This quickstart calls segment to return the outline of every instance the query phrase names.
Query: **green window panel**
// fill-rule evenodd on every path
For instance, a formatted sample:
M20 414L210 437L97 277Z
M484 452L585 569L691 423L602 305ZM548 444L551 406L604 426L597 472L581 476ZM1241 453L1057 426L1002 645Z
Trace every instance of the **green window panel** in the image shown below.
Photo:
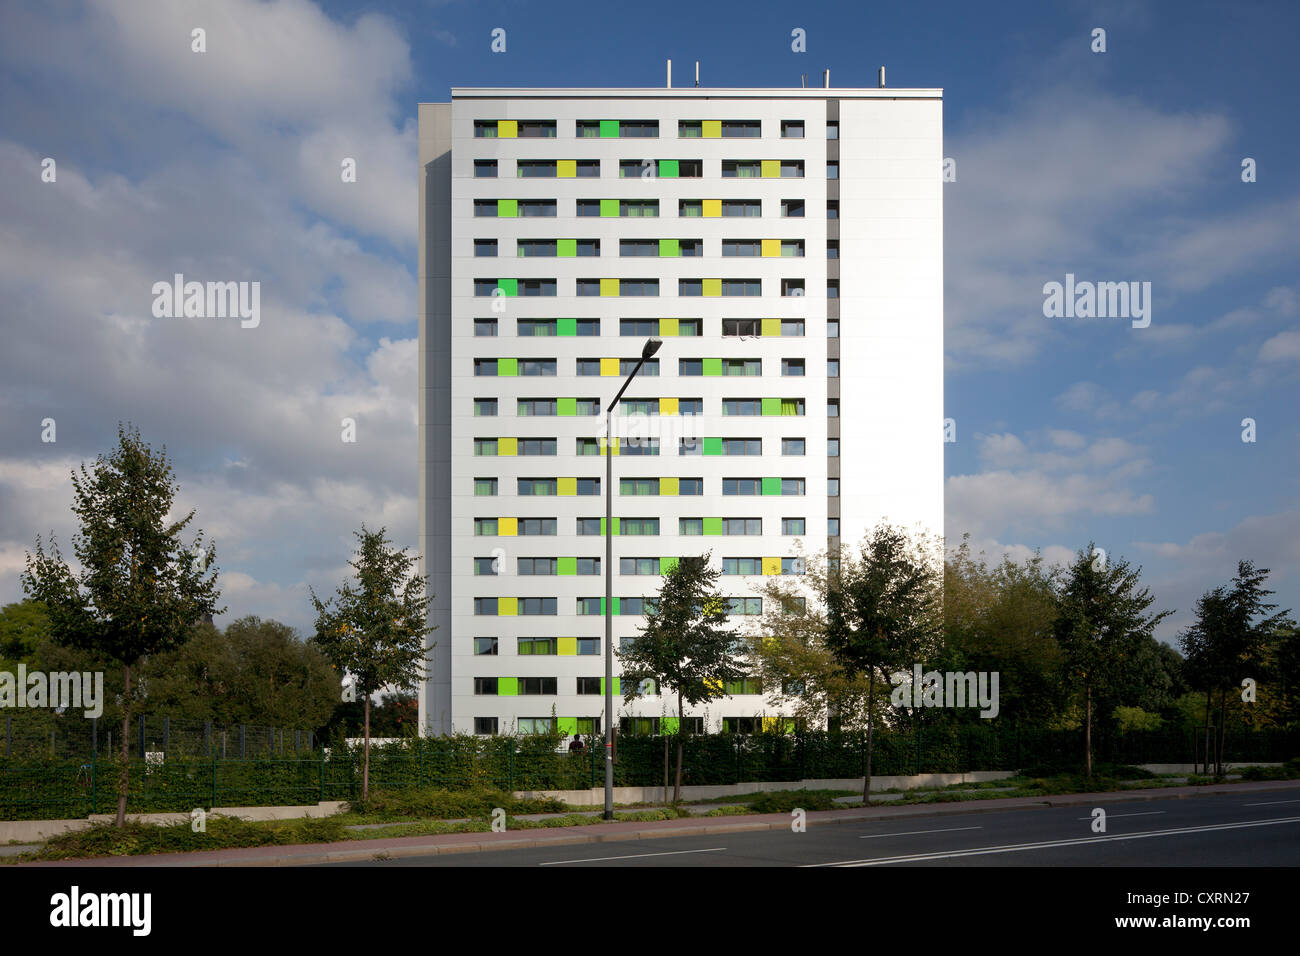
M664 735L670 735L677 734L679 729L679 717L660 717L660 733Z
M559 318L557 321L557 334L560 336L567 336L571 337L576 336L576 318Z
M660 565L661 573L665 575L669 573L676 568L679 562L679 557L675 556L660 557Z
M765 416L781 416L781 398L762 398L762 414Z
M600 199L600 211L601 217L619 217L619 200L615 199Z
M513 199L498 199L498 218L516 218L518 214L517 209L518 201Z
M557 414L560 416L571 417L576 415L576 398L570 397L559 397L557 400Z
M518 678L512 677L500 677L498 680L498 696L518 696Z
M576 257L576 239L571 238L567 239L557 239L557 255L560 257Z
M762 492L764 496L771 495L781 495L782 483L781 478L777 477L764 477L762 480Z
M497 286L502 291L505 296L512 297L517 296L518 290L518 279L498 279Z
M621 688L620 686L621 678L615 677L613 680L613 694L616 698L621 695ZM601 677L601 693L605 694L605 678Z
M576 717L572 718L560 717L557 721L557 725L558 729L561 734L578 734L578 723Z
M615 138L619 137L619 121L615 120L599 120L600 128L600 136L604 138L612 137Z
M703 455L722 455L722 441L721 437L703 437Z
M497 363L497 371L498 377L513 377L517 376L517 358L498 358Z
M613 600L612 616L620 616L620 598L616 597ZM606 608L605 601L606 599L602 596L601 601L601 616L604 617Z
M680 257L680 241L677 239L659 239L659 257Z
M614 536L620 536L620 518L614 517L613 532ZM601 535L606 536L606 520L603 516L600 520L601 522Z
M722 517L703 517L703 533L706 535L721 535L722 531Z
M661 178L679 178L679 160L658 160L658 176Z
M564 557L562 556L557 558L557 570L559 575L576 575L576 557Z
M702 361L702 371L705 376L722 376L722 358L704 358Z

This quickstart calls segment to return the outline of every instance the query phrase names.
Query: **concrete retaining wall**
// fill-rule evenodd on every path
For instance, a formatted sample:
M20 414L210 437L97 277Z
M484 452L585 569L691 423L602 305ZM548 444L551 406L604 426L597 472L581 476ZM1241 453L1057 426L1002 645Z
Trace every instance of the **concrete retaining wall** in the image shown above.
M69 831L87 828L97 823L111 823L116 819L114 814L96 814L86 818L37 821L18 821L0 822L0 844L12 841L35 843ZM339 811L345 804L339 801L327 801L315 805L229 808L225 807L213 808L211 815L233 817L251 821L257 821L328 817ZM129 821L164 825L190 821L190 814L178 812L128 814Z

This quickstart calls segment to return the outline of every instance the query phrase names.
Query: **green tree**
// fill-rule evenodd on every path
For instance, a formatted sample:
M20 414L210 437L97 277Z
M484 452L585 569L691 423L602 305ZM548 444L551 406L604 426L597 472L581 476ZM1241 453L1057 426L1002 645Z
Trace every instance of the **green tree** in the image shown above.
M1066 679L1074 683L1083 705L1084 717L1085 773L1092 776L1092 733L1096 698L1111 694L1142 648L1143 641L1152 638L1155 627L1170 611L1148 614L1147 609L1155 600L1147 588L1137 589L1141 568L1133 569L1125 559L1110 564L1091 542L1086 549L1079 551L1074 562L1067 571L1058 591L1054 635L1064 654Z
M364 706L364 754L362 800L368 799L369 789L371 695L386 687L409 689L425 676L426 638L435 628L427 624L426 576L414 575L416 559L403 550L391 549L384 528L370 532L364 526L355 534L360 544L350 565L356 572L356 585L346 581L329 601L321 602L312 590L311 599L317 613L314 643L336 667L352 675Z
M656 607L646 615L646 623L628 651L619 651L625 704L636 697L642 682L650 679L678 696L678 720L674 801L680 800L685 704L693 706L726 696L726 685L749 676L735 632L728 624L729 604L716 588L721 571L708 565L710 553L697 558L683 558L665 575Z
M942 595L941 552L927 536L909 534L906 530L883 523L867 534L857 555L843 547L837 562L831 565L830 586L827 595L827 647L849 676L865 676L868 684L866 697L867 727L863 800L869 805L875 714L878 707L876 684L887 690L891 673L911 670L913 664L939 651L942 637Z
M178 488L165 448L156 455L137 432L119 425L117 450L109 457L99 456L92 471L84 465L72 473L75 513L82 529L74 539L74 550L82 569L77 574L66 564L51 534L48 554L38 536L35 555L28 554L22 581L26 593L46 606L52 637L59 643L105 655L123 666L121 755L116 826L124 827L129 781L129 743L132 675L146 658L184 644L201 620L219 612L215 547L202 548L202 531L188 548L180 536L195 515L193 510L177 521L167 522Z
M19 662L32 667L36 662L38 647L49 635L49 620L44 608L38 601L24 600L0 607L0 670L13 671Z

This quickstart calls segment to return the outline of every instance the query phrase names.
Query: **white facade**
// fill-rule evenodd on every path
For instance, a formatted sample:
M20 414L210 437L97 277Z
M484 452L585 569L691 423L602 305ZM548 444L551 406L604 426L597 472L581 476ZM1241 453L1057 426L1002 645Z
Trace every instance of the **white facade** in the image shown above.
M509 733L520 720L559 718L562 731L603 713L601 693L578 694L579 679L603 676L603 655L574 653L577 638L604 638L603 616L577 613L580 599L604 595L604 574L518 574L520 558L604 558L604 538L578 532L579 519L604 516L604 458L577 454L578 440L603 434L603 411L626 377L609 362L598 375L578 375L580 359L636 359L647 337L662 338L656 377L642 370L624 399L660 399L660 415L615 418L618 435L660 438L659 455L618 455L614 460L614 514L618 519L658 518L658 535L615 535L614 595L634 598L657 593L658 575L620 573L622 558L670 558L712 551L713 559L758 559L758 569L778 572L781 559L824 548L836 518L843 541L855 542L881 518L942 534L942 102L938 90L690 90L453 90L452 103L420 105L421 268L420 547L432 595L431 677L420 693L420 724L434 733L476 730L476 718L497 718L497 730ZM778 713L761 694L741 694L710 705L706 723ZM555 216L476 217L474 200L555 201ZM518 240L599 240L599 256L517 255ZM519 320L600 319L599 335L517 335ZM658 216L579 216L581 200L658 200ZM517 415L519 399L594 399L602 414ZM761 534L681 534L681 519L699 519L761 519ZM621 240L701 240L700 255L621 255ZM580 280L658 280L658 295L648 295L578 295ZM555 439L555 454L476 454L476 439ZM659 496L620 494L623 479L702 479L702 495L671 494L673 482L661 482ZM579 121L618 121L620 134L657 120L658 136L578 136ZM620 709L620 716L675 716L676 699L652 694ZM497 610L524 609L524 598L555 599L555 614L476 614L476 599L497 599ZM701 161L701 177L671 176L672 165L649 167L665 176L642 177L643 160ZM509 534L509 520L531 518L555 519L555 535ZM761 439L761 455L719 455L716 439ZM724 400L768 399L765 415L723 415ZM741 574L720 579L727 595L752 597L760 580ZM723 495L728 478L769 479L760 495ZM720 215L712 201L760 201L761 216ZM761 359L761 375L718 374L720 361ZM507 693L522 678L555 678L555 693ZM556 176L518 177L517 161L557 161ZM556 494L518 495L520 478L557 479ZM558 638L557 654L519 654L519 639ZM723 335L724 319L759 320L759 336ZM615 615L614 639L636 636L643 617ZM619 334L628 319L659 319L658 334ZM487 296L482 280L515 280L519 295ZM759 137L715 135L741 121L762 123ZM758 280L762 295L712 295L737 288L726 280ZM665 400L699 399L703 414L677 415ZM525 280L555 280L555 295L524 295ZM576 176L566 161L600 160L599 177ZM757 242L761 255L723 255L725 242ZM555 360L554 375L524 375L527 360ZM525 136L527 121L555 121L554 136ZM722 175L729 162L758 163L755 177ZM700 320L700 335L678 335L666 320ZM476 359L506 359L496 377L476 374ZM804 494L780 494L771 479L803 479ZM475 177L475 160L497 160L496 178ZM498 558L498 575L475 574L476 558ZM703 454L678 454L681 437L702 439ZM478 637L497 637L497 655L474 654ZM497 256L475 256L475 240L497 239ZM720 280L701 284L702 295L679 294L679 280ZM496 318L496 336L475 336L475 320ZM585 478L601 479L600 494L571 494ZM497 400L496 417L476 415L476 398ZM784 200L803 200L803 217L782 216ZM476 693L476 678L496 678L498 694ZM780 246L802 240L803 256L772 255ZM495 496L476 494L476 478L497 481ZM701 122L701 136L679 136L680 121ZM702 200L701 215L679 215L682 201ZM784 454L784 439L803 439L803 455ZM476 135L476 125L495 121L498 137ZM803 280L803 294L781 294L787 280ZM638 174L620 177L620 161L637 160ZM801 139L781 135L794 120L804 125ZM796 398L804 414L774 414ZM790 361L803 361L804 375L782 374ZM700 359L702 375L678 364Z

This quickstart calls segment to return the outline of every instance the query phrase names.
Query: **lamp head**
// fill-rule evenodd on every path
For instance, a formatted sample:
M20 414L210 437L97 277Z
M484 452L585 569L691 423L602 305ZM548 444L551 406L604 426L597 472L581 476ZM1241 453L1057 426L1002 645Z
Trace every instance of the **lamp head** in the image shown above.
M643 348L642 355L642 359L648 359L655 355L661 346L663 341L656 339L648 339Z

